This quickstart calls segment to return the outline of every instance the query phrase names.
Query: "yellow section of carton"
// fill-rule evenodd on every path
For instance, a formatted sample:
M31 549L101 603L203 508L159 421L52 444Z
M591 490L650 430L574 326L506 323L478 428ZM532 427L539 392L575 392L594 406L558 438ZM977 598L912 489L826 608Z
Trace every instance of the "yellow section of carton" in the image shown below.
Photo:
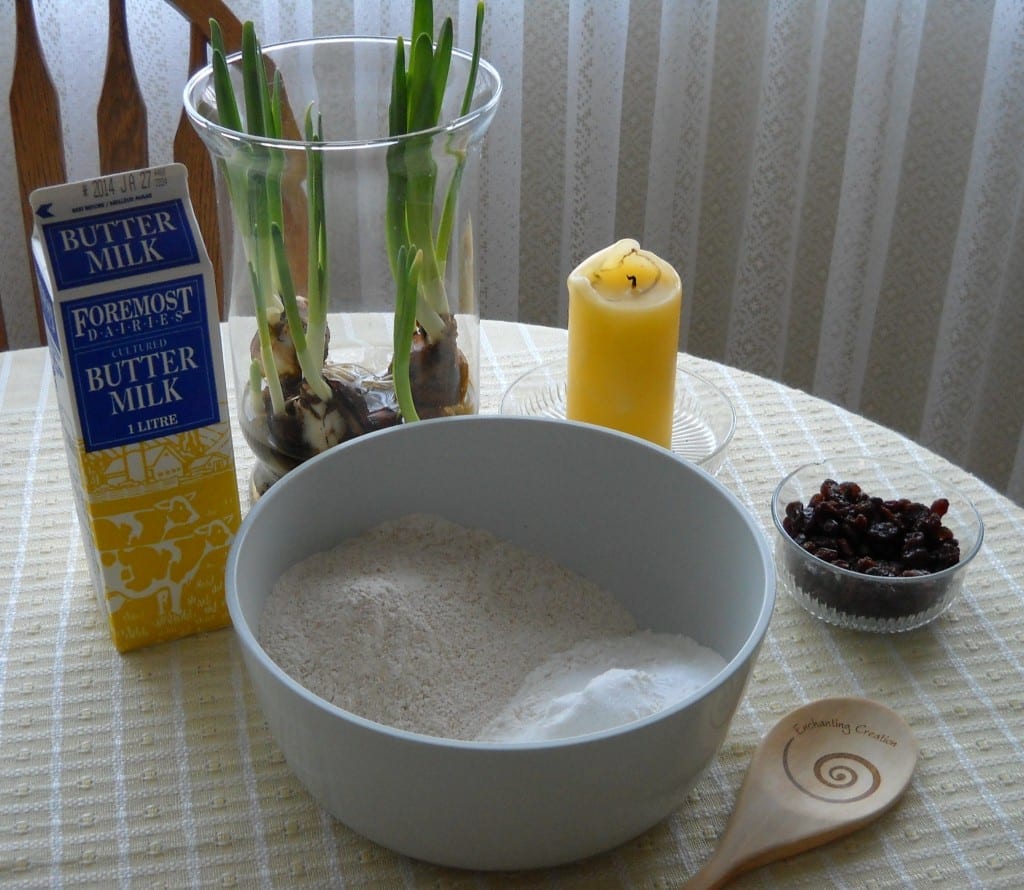
M227 626L229 618L224 599L224 571L231 540L239 524L239 503L227 423L222 423L137 444L90 453L80 449L84 502L98 579L97 590L102 609L107 613L114 644L121 652L198 632Z

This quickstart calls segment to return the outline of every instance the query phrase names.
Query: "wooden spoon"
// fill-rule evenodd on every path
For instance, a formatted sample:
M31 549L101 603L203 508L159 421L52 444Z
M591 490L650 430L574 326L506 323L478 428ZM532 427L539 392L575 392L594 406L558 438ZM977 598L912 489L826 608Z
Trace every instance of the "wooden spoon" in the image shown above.
M766 735L755 752L732 815L714 855L684 887L690 890L710 890L743 872L807 850L846 835L877 818L895 804L909 784L917 760L918 745L909 727L896 713L878 703L860 698L829 698L810 703L786 715Z

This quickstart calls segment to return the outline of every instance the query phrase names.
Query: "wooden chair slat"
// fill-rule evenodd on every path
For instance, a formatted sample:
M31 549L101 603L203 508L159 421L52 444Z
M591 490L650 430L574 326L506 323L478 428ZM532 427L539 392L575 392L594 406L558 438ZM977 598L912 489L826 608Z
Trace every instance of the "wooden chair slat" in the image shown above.
M131 56L124 0L109 0L109 34L106 67L97 112L100 172L104 174L148 166L148 129L146 108Z
M174 158L188 169L189 192L194 211L214 269L220 316L224 317L225 313L221 259L221 247L213 166L206 148L183 110L179 122L174 141ZM189 70L194 71L206 63L208 40L197 25L191 25L190 33Z
M30 0L16 0L16 35L15 64L9 100L13 129L13 139L26 239L31 257L30 243L33 224L31 209L27 199L30 192L38 187L66 181L64 146L58 96L45 61ZM40 342L45 342L45 330L40 307L35 274L31 275ZM7 335L4 327L2 348L6 348Z
M168 3L197 28L201 31L206 42L210 42L210 19L216 19L221 27L226 49L231 52L241 49L242 33L242 25L235 15L222 0L167 0Z

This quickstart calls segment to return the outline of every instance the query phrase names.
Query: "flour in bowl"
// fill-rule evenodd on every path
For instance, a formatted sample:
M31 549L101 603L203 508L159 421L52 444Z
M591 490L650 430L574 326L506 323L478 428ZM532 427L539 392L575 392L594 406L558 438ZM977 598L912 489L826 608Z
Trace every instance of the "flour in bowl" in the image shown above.
M478 735L478 739L511 742L551 740L581 735L629 723L661 711L704 687L726 664L722 656L684 636L646 631L623 636L581 641L565 652L555 653L526 677L516 694Z
M556 727L537 728L545 697L564 699L549 716L570 736L627 722L690 694L692 683L704 684L688 669L697 644L676 635L638 634L633 618L607 591L546 557L511 545L483 530L466 528L433 515L417 514L386 522L292 567L278 580L265 606L259 629L260 643L284 671L316 695L364 718L409 731L454 739L524 740L530 731L550 739ZM712 671L701 649L699 678L717 672L724 660ZM679 649L666 667L666 647L674 642ZM685 674L688 678L681 688L674 684Z

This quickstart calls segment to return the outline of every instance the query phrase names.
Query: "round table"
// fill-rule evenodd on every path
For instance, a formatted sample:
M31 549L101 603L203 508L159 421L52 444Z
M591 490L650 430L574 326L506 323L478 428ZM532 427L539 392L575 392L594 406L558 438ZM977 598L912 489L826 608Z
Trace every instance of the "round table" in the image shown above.
M738 878L734 887L1020 887L1024 881L1024 510L968 474L903 437L831 404L754 375L685 355L680 363L722 387L735 405L738 426L718 478L741 499L770 538L769 496L780 478L800 462L841 453L874 454L911 460L949 480L973 498L986 523L985 546L970 569L964 594L948 613L922 630L898 636L859 634L825 626L782 594L750 685L714 766L671 817L615 851L546 873L472 875L411 861L370 843L324 814L294 779L263 724L231 630L205 634L121 656L115 652L89 582L72 496L46 349L0 353L0 496L4 505L0 535L0 884L19 887L98 886L290 887L466 886L677 887L698 868L715 848L758 740L778 718L806 701L837 695L867 696L888 705L908 720L920 743L921 755L912 784L899 805L877 822L840 841ZM505 389L524 371L565 354L566 331L485 320L481 332L481 411L496 412ZM236 431L235 446L244 509L251 458Z

